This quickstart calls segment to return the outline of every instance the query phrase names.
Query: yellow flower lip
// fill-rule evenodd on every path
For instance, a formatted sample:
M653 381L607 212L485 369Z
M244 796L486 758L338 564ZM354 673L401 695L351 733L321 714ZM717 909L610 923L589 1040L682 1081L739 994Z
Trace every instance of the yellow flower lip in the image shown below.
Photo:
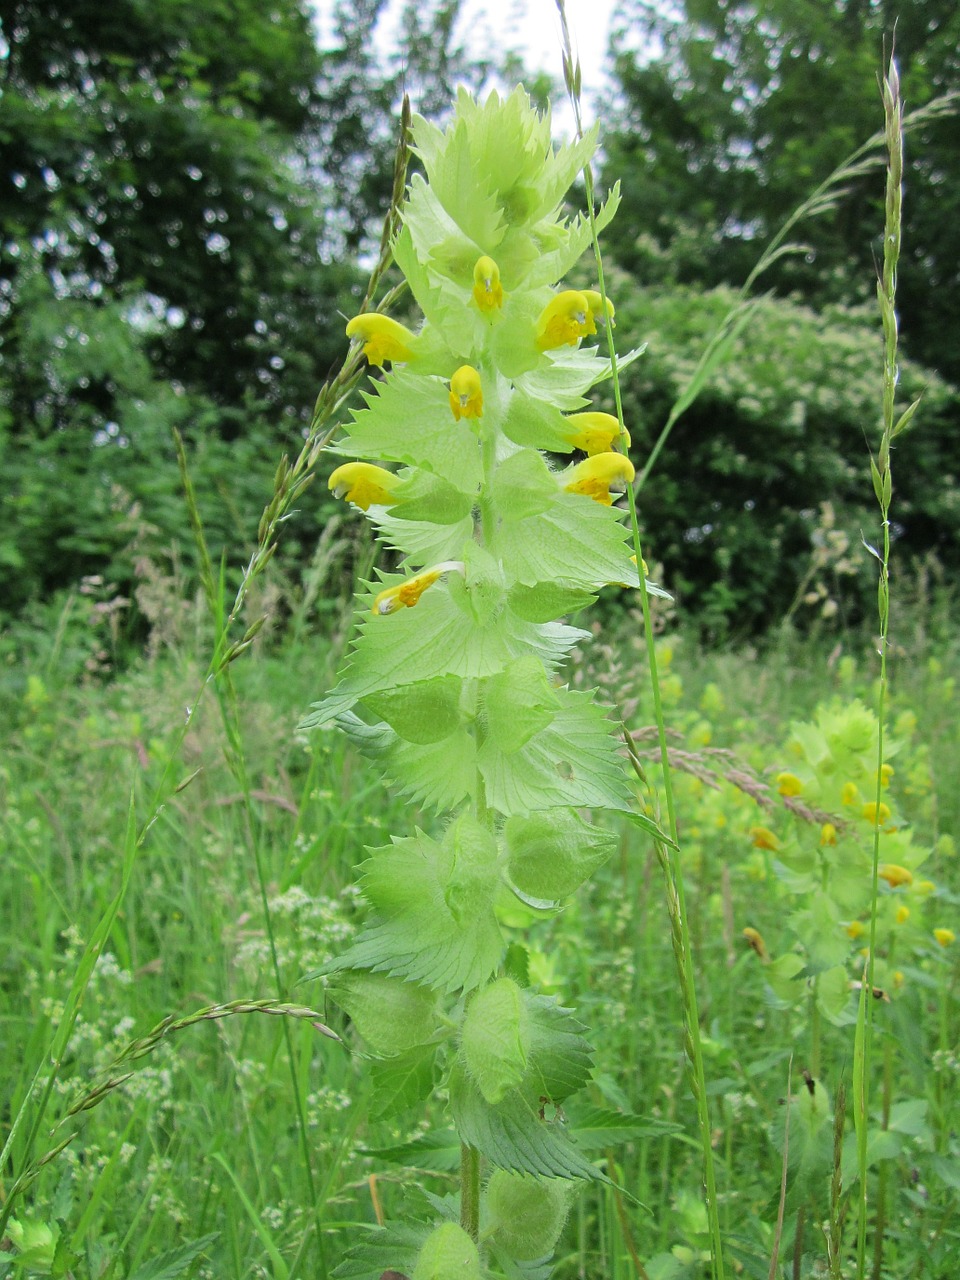
M864 804L862 811L862 816L868 821L880 827L889 820L891 813L889 806L882 802L878 804L873 801Z
M748 830L754 847L773 852L777 851L781 846L781 841L771 830L763 826L754 826Z
M349 462L335 469L328 480L328 487L337 498L345 498L365 511L372 505L390 506L397 502L390 492L401 482L397 476L381 467L363 462Z
M482 386L479 372L473 366L463 365L453 375L450 381L449 401L454 417L458 421L462 418L478 418L482 416L483 408Z
M491 257L484 255L477 260L473 274L473 299L481 312L492 312L503 306L504 292L500 283L500 274L498 265Z
M766 947L765 941L759 931L751 927L745 927L742 931L742 935L753 951L764 961L769 960L769 954Z
M803 783L797 776L789 772L782 772L777 775L776 779L778 791L781 796L788 797L795 797L801 795L803 790Z
M635 470L628 458L619 453L603 452L587 458L572 468L566 475L565 491L588 497L604 505L611 506L613 501L611 488L621 489L634 480Z
M556 295L541 313L536 326L536 345L541 352L567 345L575 346L580 339L591 331L592 315L589 304L583 293L571 290L565 290Z
M912 885L913 876L910 870L898 864L890 863L884 863L878 869L878 876L886 881L893 888Z
M938 927L933 930L933 936L940 946L945 948L951 945L955 940L956 934L948 928L942 927Z
M573 429L565 436L573 446L584 451L590 456L600 453L614 451L615 444L622 440L625 450L631 446L631 437L624 427L622 434L618 419L614 415L596 411L568 415L564 421Z
M582 296L586 299L589 309L589 313L586 330L587 334L596 334L598 324L604 324L605 315L609 316L611 327L615 327L615 307L608 297L605 306L603 297L598 290L582 290Z
M351 339L361 339L364 343L363 352L370 365L382 368L386 361L395 362L407 362L414 356L413 347L416 341L416 335L403 325L389 317L376 312L366 312L352 318L346 326L346 336Z
M395 587L388 588L378 594L374 601L372 612L377 616L386 616L397 612L403 608L411 608L415 606L424 592L447 574L454 571L463 574L465 570L464 562L457 561L445 561L430 567Z

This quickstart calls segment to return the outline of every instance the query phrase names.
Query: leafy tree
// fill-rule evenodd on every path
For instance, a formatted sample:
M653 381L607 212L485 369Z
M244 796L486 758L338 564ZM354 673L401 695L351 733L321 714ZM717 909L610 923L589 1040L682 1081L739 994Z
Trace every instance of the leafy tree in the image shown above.
M881 127L876 74L894 31L906 103L913 109L960 87L960 14L951 0L842 0L834 5L812 0L686 0L667 7L644 0L621 0L613 48L627 49L615 58L617 94L606 110L610 126L605 139L608 176L621 178L625 197L614 249L622 263L642 277L704 284L741 283L759 255L758 247L838 164ZM915 135L908 144L905 245L898 285L906 350L954 381L960 376L960 137L955 118L946 118ZM798 290L812 302L849 301L871 295L882 227L882 182L870 178L856 183L834 211L804 225L800 233L813 252L781 261L773 275L780 291Z

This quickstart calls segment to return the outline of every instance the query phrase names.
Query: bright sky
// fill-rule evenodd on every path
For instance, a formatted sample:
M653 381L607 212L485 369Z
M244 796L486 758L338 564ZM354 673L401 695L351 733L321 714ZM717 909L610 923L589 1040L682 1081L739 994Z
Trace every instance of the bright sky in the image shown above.
M530 69L547 71L562 85L562 65L560 23L555 0L463 0L457 34L470 48L480 54L494 47L519 52ZM591 123L590 102L594 91L600 87L611 16L616 0L566 0L565 6L575 52L581 61L586 124ZM390 47L390 33L403 6L403 0L389 0L379 31L385 49ZM321 41L330 37L334 0L314 0ZM569 128L569 111L558 102L553 105L555 125L562 133Z

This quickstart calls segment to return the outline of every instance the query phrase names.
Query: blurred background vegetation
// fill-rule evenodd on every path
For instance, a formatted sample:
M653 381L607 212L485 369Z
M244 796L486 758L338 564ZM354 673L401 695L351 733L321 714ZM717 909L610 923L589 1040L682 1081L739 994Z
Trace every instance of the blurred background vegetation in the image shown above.
M297 452L319 385L344 354L343 317L353 313L389 197L398 100L405 89L421 112L442 120L457 82L480 88L523 76L517 57L502 49L481 59L464 47L458 0L404 6L394 54L378 57L374 35L385 0L338 0L332 39L319 48L307 0L111 0L7 0L1 5L0 118L0 621L9 635L52 626L81 589L109 621L116 653L143 645L159 578L193 588L193 551L170 430L182 431L211 545L233 573L245 562L280 454ZM879 127L877 74L894 21L905 99L912 109L960 87L960 12L946 0L824 5L820 0L686 0L669 6L622 0L614 17L610 79L601 102L603 184L622 183L622 209L605 238L622 348L646 342L646 354L625 373L625 406L639 468L707 344L770 239L798 204ZM874 586L859 539L875 539L867 456L878 431L880 336L872 300L882 225L882 177L878 168L848 183L836 203L794 229L804 251L776 259L755 286L767 292L658 460L640 499L646 546L682 611L708 639L752 637L780 619L859 621ZM909 136L901 290L904 400L924 393L924 410L894 459L897 563L948 579L960 565L955 477L960 466L960 167L960 129L950 116ZM351 567L365 554L317 484L287 528L273 571L278 615L304 624L329 598L349 591ZM537 72L525 81L537 100L560 91Z

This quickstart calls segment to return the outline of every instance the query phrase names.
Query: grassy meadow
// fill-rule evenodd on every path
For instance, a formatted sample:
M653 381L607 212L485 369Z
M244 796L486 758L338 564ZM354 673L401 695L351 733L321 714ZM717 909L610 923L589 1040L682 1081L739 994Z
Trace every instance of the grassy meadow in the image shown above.
M61 680L60 663L83 655L35 646L23 679L7 653L0 774L7 891L3 894L3 1066L10 1115L36 1090L8 1147L8 1167L36 1172L14 1210L22 1266L3 1254L0 1272L89 1276L324 1276L333 1270L347 1246L408 1198L451 1191L460 1156L440 1099L405 1122L378 1120L371 1108L369 1063L318 983L300 981L348 942L360 917L355 865L391 831L438 825L387 789L339 733L294 731L305 708L329 682L347 626L323 642L258 643L233 666L239 719L208 690L181 743L180 726L204 688L203 641L181 621L176 634L156 635L156 654L119 674ZM813 722L819 706L870 706L876 699L877 656L871 636L774 639L763 651L704 653L666 630L656 642L671 744L724 1241L737 1275L766 1276L776 1248L785 1276L826 1275L831 1217L848 1272L853 1215L830 1203L835 1168L846 1197L855 1178L849 1119L857 992L843 991L822 1017L803 981L795 989L770 967L802 946L789 926L791 862L776 853L812 828L775 781L795 765L790 725ZM531 980L564 993L593 1031L594 1081L565 1122L617 1185L585 1188L561 1238L559 1277L695 1277L710 1273L695 1114L685 1079L681 1006L661 873L648 839L625 827L619 853L563 911L514 921L529 932ZM884 994L874 1002L875 1074L871 1111L871 1263L874 1276L947 1277L958 1259L957 946L937 943L932 929L956 929L959 882L955 853L960 755L956 713L958 650L947 603L914 602L893 634L889 720L899 746L887 798L928 855L911 886L879 885ZM642 755L653 719L637 617L595 624L596 644L576 654L571 683L600 687L624 709ZM313 1018L234 1008L167 1033L134 1058L129 1047L162 1022L233 1002L280 1001L313 1009L345 1038L341 1045L315 1029ZM41 1124L32 1130L52 1042L75 1005L78 1013ZM128 877L81 1001L74 986L87 945ZM131 850L128 822L147 819L158 786L163 799L141 848ZM835 930L852 980L859 945L838 916ZM833 1114L845 1086L848 1130L835 1161ZM784 1158L788 1171L783 1230L776 1230ZM818 1080L806 1112L804 1071ZM792 1120L783 1149L788 1079Z

